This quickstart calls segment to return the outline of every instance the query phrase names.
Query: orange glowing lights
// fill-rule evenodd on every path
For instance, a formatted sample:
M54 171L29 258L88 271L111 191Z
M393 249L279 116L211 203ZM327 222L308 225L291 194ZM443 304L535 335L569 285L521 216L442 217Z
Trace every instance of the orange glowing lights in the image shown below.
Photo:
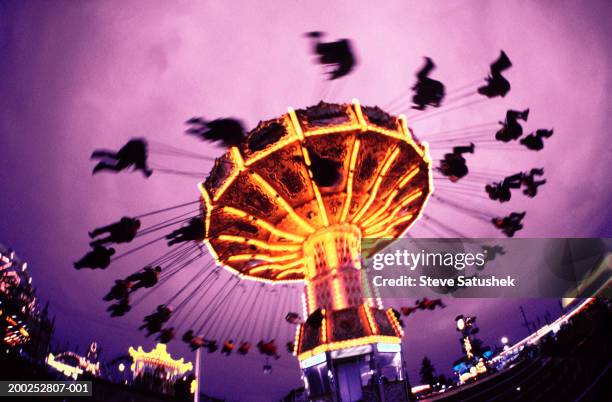
M399 344L402 340L398 337L393 336L371 335L365 337L357 338L344 341L333 342L320 345L312 349L298 355L298 359L302 361L308 358L324 352L348 348L377 343Z
M394 311L390 308L386 310L386 312L387 316L391 322L393 326L395 331L399 336L403 336L403 330L399 321L393 312Z
M347 253L353 261L353 267L358 269L359 243L362 236L400 237L419 217L432 190L431 163L426 144L418 143L408 128L405 116L394 117L377 108L362 106L356 99L349 104L333 105L324 103L305 109L296 110L289 108L286 115L259 124L239 147L232 147L216 164L207 180L199 185L206 229L206 243L219 264L247 278L273 282L307 281L323 272L314 265L321 262L328 271L339 270L329 284L335 308L351 304L344 293L346 276L342 271L339 250L347 224L358 235ZM322 160L327 161L323 173L337 168L336 181L320 181L321 167L317 165ZM319 238L325 259L315 261L316 250L308 245L312 238ZM308 292L308 310L317 305L311 298L317 292L311 288Z
M377 333L378 332L378 328L375 321L370 308L367 303L368 302L364 303L364 309L371 332L373 333Z

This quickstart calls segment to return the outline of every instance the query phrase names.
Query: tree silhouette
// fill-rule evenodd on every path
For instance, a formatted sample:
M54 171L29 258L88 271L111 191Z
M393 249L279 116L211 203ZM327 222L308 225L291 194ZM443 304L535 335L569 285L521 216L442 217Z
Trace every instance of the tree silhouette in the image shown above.
M433 365L428 357L424 357L422 363L421 370L420 368L421 382L423 384L429 384L433 388L437 381L437 378L435 374L435 369Z

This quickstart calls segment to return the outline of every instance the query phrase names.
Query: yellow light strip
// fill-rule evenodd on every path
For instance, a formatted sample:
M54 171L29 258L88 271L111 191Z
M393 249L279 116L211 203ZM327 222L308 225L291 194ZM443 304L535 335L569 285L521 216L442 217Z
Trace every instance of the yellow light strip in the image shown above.
M403 198L393 210L387 217L382 219L377 220L367 229L371 231L389 223L393 219L394 219L398 212L404 207L422 195L422 191L417 189L416 189Z
M339 279L336 276L332 281L333 288L334 292L334 305L336 310L342 309L346 307L346 305L342 292Z
M257 266L248 270L248 274L255 274L263 272L274 269L274 267L281 267L280 265L272 264L263 264L259 266Z
M369 217L363 222L363 227L367 226L380 216L383 212L387 211L391 203L402 188L420 171L420 167L415 167L407 172L403 179L399 182L398 186L387 199L384 206L380 207L376 212Z
M424 195L422 204L417 216L415 218L410 225L407 226L402 233L397 236L401 237L420 219L424 212L428 202L434 190L433 178L432 174L428 174L428 190ZM422 142L423 149L424 153L424 160L427 165L427 169L429 173L431 173L431 166L432 162L429 153L429 148L428 143Z
M400 120L400 127L409 144L413 147L419 156L423 158L428 157L428 153L426 149L418 145L414 140L414 138L407 125L407 120L405 115L400 115L399 122Z
M340 262L336 245L336 238L328 233L326 233L323 240L322 245L325 251L324 257L326 261L327 269L331 269L331 272L335 274Z
M313 174L311 168L311 162L309 154L307 150L304 146L301 146L301 149L304 161L307 167L307 170L309 175L312 188L315 195L323 226L328 227L329 223L325 206L323 202L322 197L318 188L317 184L315 183Z
M277 271L281 271L289 269L298 266L302 266L303 268L304 263L304 259L300 258L299 260L293 261L289 263L283 264L262 264L252 268L248 272L249 274L253 274L269 270Z
M324 226L328 226L329 224L326 212L319 189L314 181L312 172L310 168L311 162L307 149L302 145L300 145L301 150L304 161L305 162L315 196ZM290 108L289 113L291 118L292 126L301 142L304 138L303 132L296 115L294 110Z
M321 325L321 342L324 344L328 343L327 342L327 335L326 310L324 309L323 308L321 312L323 317Z
M408 172L408 174L400 181L399 185L399 189L403 188L415 175L419 173L420 169L418 166Z
M241 170L244 168L245 164L239 149L236 146L232 146L229 150L231 156L233 161L237 164L238 168Z
M213 198L213 202L214 200L216 203L226 190L233 182L238 175L239 175L240 171L236 169L237 170L232 170L229 177L224 181L219 189L218 189Z
M329 222L326 209L321 195L317 185L313 182L313 189L317 201L318 207L320 211L322 222L325 227L329 226Z
M398 336L403 336L403 330L401 327L401 325L393 312L393 308L386 309L386 313L389 319L390 320L395 331Z
M284 139L261 151L257 152L250 157L245 163L246 166L250 166L262 159L266 157L292 143L298 141L297 137L291 135L287 135L287 138Z
M205 221L205 237L208 238L210 225L211 215L213 207L211 199L209 194L205 187L203 182L198 183L198 188L200 191L204 201L205 205L206 212Z
M367 122L365 121L359 100L353 98L352 102L356 115L362 131L367 131L368 127Z
M298 119L294 109L290 107L288 109L288 113L290 117L291 122L297 136L300 141L303 141L305 137Z
M356 116L351 113L347 113L347 117L349 118L349 122L342 124L334 125L326 127L316 128L308 130L304 133L305 137L318 136L330 134L342 133L346 133L352 131L361 130L362 126L357 120L356 122ZM345 108L345 112L349 112L350 106L341 105ZM294 120L297 121L297 119Z
M308 233L313 233L315 230L306 220L296 213L286 200L266 181L260 175L255 172L251 172L251 176L259 185L271 198L276 200L280 205L287 213L289 217L293 220L304 230Z
M305 133L305 137L311 137L325 135L330 134L345 133L347 132L361 130L362 127L361 124L349 123L344 125L332 126L313 130Z
M209 241L205 240L204 243L207 247L211 255L214 259L217 264L238 277L242 280L248 280L256 282L270 284L275 285L292 283L303 282L303 278L297 279L280 280L264 278L262 277L252 276L241 271L231 266L220 260L214 248Z
M294 340L294 345L292 353L295 357L297 354L297 352L299 347L300 335L302 327L302 324L298 324L296 328L296 330Z
M273 225L266 221L249 214L239 209L232 207L224 206L226 207L222 207L223 212L250 220L257 225L270 232L277 236L286 238L294 241L301 242L305 239L304 237L299 235L283 231L277 228Z
M364 309L370 329L370 330L373 335L378 333L379 332L370 308L367 302L366 301L363 305Z
M260 260L268 262L284 262L296 259L302 257L297 253L292 253L294 254L289 254L277 256L272 256L265 254L238 254L229 256L226 260L228 262L233 262L249 260Z
M347 195L343 207L341 214L340 222L345 222L346 220L352 198L352 190L354 175L354 171L355 167L360 146L360 139L355 139L352 150L351 154L351 158L349 164L349 172L347 182L347 189L346 187Z
M357 222L367 211L375 199L379 188L386 174L394 160L396 159L400 151L396 146L392 148L388 149L387 153L385 157L383 165L380 171L379 171L373 187L371 191L368 199L361 209L352 219L353 223Z
M288 135L283 139L263 150L259 151L255 153L246 161L245 165L249 166L262 159L292 143L297 141L301 139L300 137L301 133L297 133L294 129L293 132L289 129ZM289 114L291 119L291 113L295 114L292 108L289 108ZM285 121L286 124L286 118Z
M366 230L366 237L370 237L374 238L381 237L379 238L385 237L385 235L398 225L405 222L410 220L413 219L414 214L410 214L401 218L394 222L389 226L388 226L377 232L373 232L369 233Z
M310 281L306 281L306 285L308 297L308 313L311 314L315 310L316 302L316 298L313 285Z
M312 252L311 253L312 247L308 247L308 252L304 251L305 261L305 276L310 279L314 278L316 275L316 265L315 258Z
M273 251L296 251L301 250L301 246L296 244L270 243L255 239L250 239L245 237L229 235L220 235L216 238L221 241L234 242L244 244L252 245L262 249Z
M401 141L410 144L409 140L402 134L399 134L395 131L382 128L377 126L369 125L368 130L372 132L390 137Z
M395 225L402 222L391 222L395 219L397 219L397 211L394 211L382 221L374 226L369 227L364 232L365 236L376 237L371 234L378 232L385 231L385 229L391 229ZM409 220L414 215L409 214L404 216L400 220L407 217L408 218L402 221Z
M306 296L306 291L305 291L301 293L302 311L302 316L305 321L309 313L308 312Z
M413 138L408 128L407 123L407 116L403 113L398 115L398 119L401 132L409 139L413 139Z
M217 202L227 189L234 181L239 174L244 170L244 162L240 153L237 147L230 147L229 154L230 158L234 164L231 168L232 170L229 176L223 183L219 189L216 192L213 198L213 201Z
M287 269L283 271L276 275L275 279L281 279L292 274L303 274L303 268L301 267L299 268Z
M317 354L326 352L336 350L371 344L378 343L388 343L397 344L401 343L401 338L392 336L371 335L366 337L347 340L320 345L308 351L301 353L298 357L299 361L302 361Z

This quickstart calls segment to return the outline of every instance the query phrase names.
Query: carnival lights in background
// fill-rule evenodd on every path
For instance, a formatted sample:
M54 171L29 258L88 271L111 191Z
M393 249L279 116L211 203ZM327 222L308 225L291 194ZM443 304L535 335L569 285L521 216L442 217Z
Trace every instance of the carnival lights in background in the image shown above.
M30 338L27 321L33 308L36 304L36 300L32 286L32 280L27 271L27 263L18 258L15 252L11 249L0 246L0 329L3 342L9 347L13 347L27 343Z
M101 375L100 364L98 360L98 347L96 342L92 342L85 357L71 351L65 351L57 354L49 353L46 359L46 364L65 375L76 380L82 375L86 373L92 376L98 377Z
M159 343L149 352L145 352L141 345L136 349L130 346L128 350L129 355L132 357L133 362L130 368L134 374L134 377L140 376L146 368L154 368L152 369L162 368L168 372L172 377L181 376L187 372L193 370L193 364L190 362L185 362L184 358L177 359L173 359L171 355L167 352L167 348L165 344Z

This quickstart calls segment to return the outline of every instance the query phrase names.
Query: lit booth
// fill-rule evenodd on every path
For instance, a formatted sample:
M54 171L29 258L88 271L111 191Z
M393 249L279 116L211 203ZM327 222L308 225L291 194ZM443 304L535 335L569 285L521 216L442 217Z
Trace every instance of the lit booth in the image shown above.
M401 351L401 329L392 311L374 308L366 304L341 310L325 311L321 326L317 328L305 323L300 326L298 333L297 351L306 390L310 401L407 401L409 396L408 387Z

